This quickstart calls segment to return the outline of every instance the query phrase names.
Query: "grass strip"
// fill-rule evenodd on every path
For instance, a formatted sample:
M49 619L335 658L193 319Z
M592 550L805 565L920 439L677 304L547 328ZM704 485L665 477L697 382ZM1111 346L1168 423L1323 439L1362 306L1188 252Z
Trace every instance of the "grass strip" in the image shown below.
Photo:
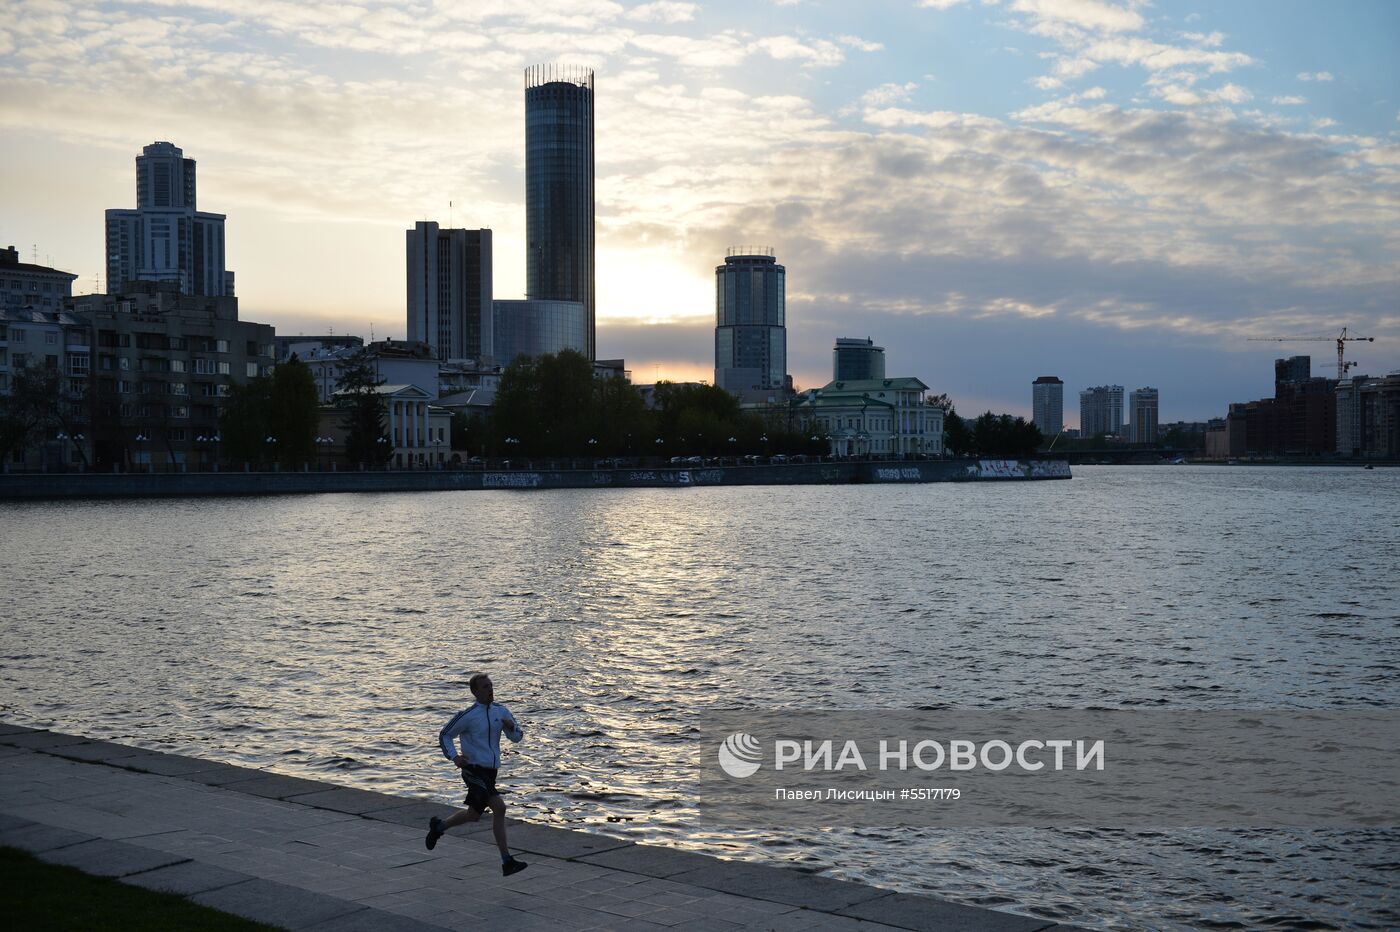
M106 930L164 932L250 932L275 928L190 902L177 894L152 891L122 883L114 879L89 875L72 867L46 863L16 848L0 847L0 907L6 928L21 930Z

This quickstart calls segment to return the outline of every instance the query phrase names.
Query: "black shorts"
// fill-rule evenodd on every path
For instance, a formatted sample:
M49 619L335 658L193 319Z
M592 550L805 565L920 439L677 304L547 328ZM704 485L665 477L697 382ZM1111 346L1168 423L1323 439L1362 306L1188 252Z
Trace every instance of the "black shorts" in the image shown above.
M484 811L492 798L498 795L496 787L497 769L467 765L460 770L462 778L467 787L465 802L469 808L478 812Z

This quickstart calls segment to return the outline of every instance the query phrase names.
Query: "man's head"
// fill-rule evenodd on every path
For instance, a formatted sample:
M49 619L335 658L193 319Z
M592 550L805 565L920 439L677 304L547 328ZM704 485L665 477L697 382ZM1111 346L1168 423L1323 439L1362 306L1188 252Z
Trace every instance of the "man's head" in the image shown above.
M492 702L494 697L493 685L489 675L484 672L477 672L469 680L469 688L472 694L479 702L486 703Z

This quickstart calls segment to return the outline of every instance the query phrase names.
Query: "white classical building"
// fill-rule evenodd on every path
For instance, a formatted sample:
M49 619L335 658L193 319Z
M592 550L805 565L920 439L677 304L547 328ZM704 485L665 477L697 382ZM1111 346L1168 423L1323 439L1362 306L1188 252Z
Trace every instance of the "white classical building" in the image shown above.
M834 381L820 389L811 390L798 402L797 409L815 429L823 431L830 439L831 454L838 456L867 455L881 456L928 455L942 456L943 451L943 409L925 402L926 384L916 378L904 378Z

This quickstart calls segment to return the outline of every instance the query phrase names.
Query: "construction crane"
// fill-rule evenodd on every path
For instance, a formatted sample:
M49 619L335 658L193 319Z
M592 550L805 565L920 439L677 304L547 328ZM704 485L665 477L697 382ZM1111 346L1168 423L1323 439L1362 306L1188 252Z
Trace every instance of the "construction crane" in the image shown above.
M1337 353L1337 378L1339 382L1346 377L1346 371L1357 364L1353 361L1349 362L1344 361L1345 342L1375 342L1373 337L1350 336L1345 326L1337 337L1321 336L1291 336L1260 338L1248 338L1252 341L1275 342L1308 341L1335 341Z

